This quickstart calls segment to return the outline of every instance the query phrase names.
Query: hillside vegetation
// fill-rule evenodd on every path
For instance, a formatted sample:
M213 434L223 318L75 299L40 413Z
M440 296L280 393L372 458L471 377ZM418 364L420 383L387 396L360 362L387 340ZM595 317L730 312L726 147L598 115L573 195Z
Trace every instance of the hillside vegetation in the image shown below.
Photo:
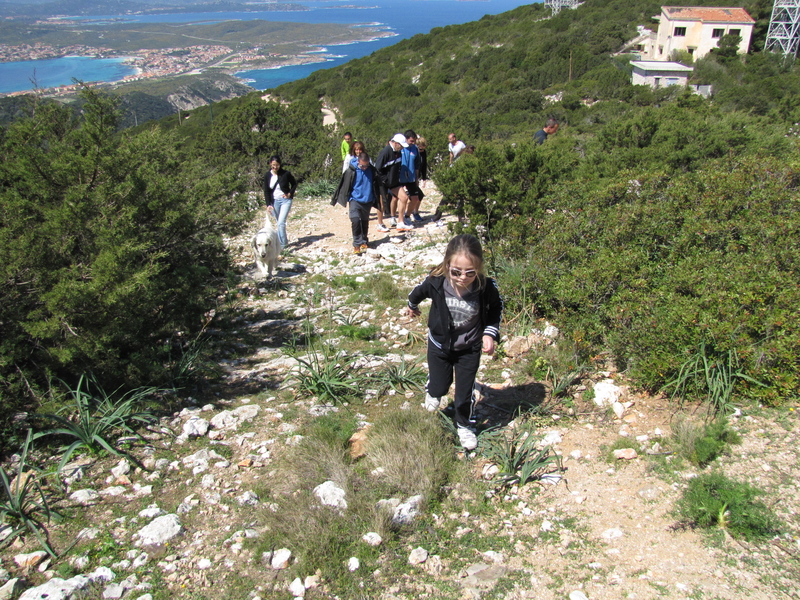
M676 88L656 90L630 84L629 56L615 55L635 33L636 24L652 26L659 3L596 0L550 18L542 5L530 5L473 23L439 29L275 90L285 99L319 97L337 108L344 124L375 153L393 132L412 128L429 139L435 157L446 159L446 135L450 131L479 148L474 156L465 156L451 169L434 169L434 178L450 204L468 219L466 229L483 235L492 251L496 275L514 284L507 300L518 316L549 318L567 328L581 360L608 349L639 383L651 389L677 389L712 399L719 407L730 402L735 392L778 403L796 394L798 382L795 374L800 333L787 316L796 303L797 221L796 165L799 75L793 60L761 52L772 3L760 0L744 6L758 21L750 55L738 57L723 43L720 50L696 62L693 83L713 84L714 94L708 101ZM532 147L531 136L550 115L562 121L562 129L542 147ZM731 384L719 398L712 376L716 367ZM707 369L687 369L702 357Z
M223 281L227 264L219 236L238 227L253 206L237 193L258 190L268 156L278 153L299 180L338 179L338 134L321 124L321 100L336 106L344 123L375 154L392 133L411 126L431 141L432 172L450 207L466 219L463 227L482 235L490 252L492 269L506 291L509 323L521 334L539 317L556 321L572 340L578 363L607 350L642 386L707 397L719 408L747 395L778 404L797 392L798 329L788 315L797 302L796 138L789 126L800 114L793 90L800 89L797 67L775 55L712 55L697 63L697 82L714 84L716 93L709 101L674 88L654 91L629 84L628 57L612 55L658 10L658 3L596 0L552 18L537 4L472 23L438 29L272 92L291 103L266 102L256 93L117 134L120 119L115 105L92 93L81 118L54 105L42 105L32 117L3 130L4 211L11 216L3 225L7 293L3 321L3 406L34 407L59 379L72 381L91 368L102 384L146 384L170 379L174 356L202 325L203 294ZM450 169L439 166L448 129L479 148ZM532 147L529 137L547 115L557 115L565 126L542 147ZM43 251L31 250L54 234L63 242ZM769 13L764 0L748 8L759 17ZM720 392L711 375L718 373L728 382ZM173 256L175 252L201 253L193 258ZM170 343L178 330L188 337Z

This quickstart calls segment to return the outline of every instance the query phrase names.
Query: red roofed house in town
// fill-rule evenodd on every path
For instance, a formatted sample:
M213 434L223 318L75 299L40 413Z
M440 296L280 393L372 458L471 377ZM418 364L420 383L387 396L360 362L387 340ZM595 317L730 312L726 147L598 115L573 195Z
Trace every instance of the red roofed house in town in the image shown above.
M672 53L676 50L688 51L696 59L704 56L717 46L719 39L726 34L739 35L741 39L738 50L740 54L748 50L755 21L744 9L735 7L695 7L663 6L661 15L653 18L659 21L658 31L649 50L647 58L666 61L671 60Z

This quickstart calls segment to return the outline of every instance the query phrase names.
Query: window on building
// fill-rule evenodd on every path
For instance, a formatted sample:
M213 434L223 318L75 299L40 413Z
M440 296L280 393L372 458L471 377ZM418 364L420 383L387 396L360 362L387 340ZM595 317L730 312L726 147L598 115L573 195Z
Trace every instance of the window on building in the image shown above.
M663 50L664 50L663 46L659 46L659 55L663 55Z
M660 86L660 77L655 77L654 80L654 87L657 88Z
M693 56L694 52L696 48L690 47L687 50L689 54Z
M742 37L741 36L741 30L739 29L730 29L729 31L729 35Z
M666 86L678 85L679 83L679 79L674 77L667 77L665 83Z
M724 34L724 29L720 28L717 28L712 30L712 38L716 39L721 38Z
M674 30L674 37L682 37L686 36L686 27L675 27Z

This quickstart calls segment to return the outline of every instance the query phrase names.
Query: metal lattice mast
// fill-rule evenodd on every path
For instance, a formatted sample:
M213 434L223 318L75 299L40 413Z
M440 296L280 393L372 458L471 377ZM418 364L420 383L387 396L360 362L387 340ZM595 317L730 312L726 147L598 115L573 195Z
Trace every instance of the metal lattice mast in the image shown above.
M555 15L559 13L562 8L573 9L577 8L580 3L580 0L544 0L544 4L545 8L549 8L552 10L552 14Z
M764 50L781 52L785 55L797 55L800 38L800 0L775 0Z

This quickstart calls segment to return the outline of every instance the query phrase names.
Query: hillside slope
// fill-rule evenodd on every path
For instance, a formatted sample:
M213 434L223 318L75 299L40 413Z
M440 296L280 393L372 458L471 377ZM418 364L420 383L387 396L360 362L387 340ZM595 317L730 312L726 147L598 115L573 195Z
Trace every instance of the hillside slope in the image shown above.
M278 87L277 92L288 99L304 96L324 97L340 110L345 125L379 137L389 130L401 130L410 126L426 132L429 137L446 135L445 129L463 132L463 138L486 140L513 138L516 133L540 127L543 117L555 109L548 107L544 94L565 90L577 100L584 97L630 101L643 92L630 85L629 57L611 56L636 35L636 25L657 26L651 17L659 12L660 3L652 0L589 0L575 10L566 10L554 17L540 4L533 4L467 24L436 28L426 35L419 35L337 68L316 72L307 78ZM744 7L757 17L765 13L766 0L758 0ZM712 5L720 2L699 1L698 5Z

